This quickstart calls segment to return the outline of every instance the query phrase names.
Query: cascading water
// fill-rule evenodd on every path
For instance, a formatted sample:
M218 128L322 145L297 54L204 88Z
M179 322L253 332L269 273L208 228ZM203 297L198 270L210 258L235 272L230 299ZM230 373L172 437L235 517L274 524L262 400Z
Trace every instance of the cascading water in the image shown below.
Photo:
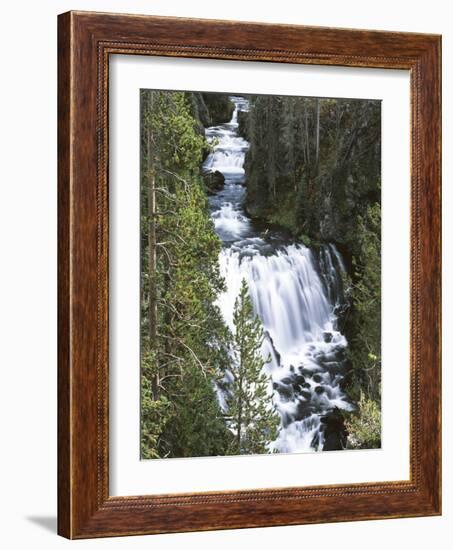
M206 172L220 171L225 177L224 188L209 198L212 219L223 244L219 259L221 274L225 278L227 290L219 298L218 302L226 323L233 329L233 306L243 278L247 281L255 312L261 319L265 332L262 352L264 357L272 357L265 367L271 381L269 391L273 393L274 404L282 418L278 438L269 444L271 449L282 453L325 449L326 418L335 408L351 410L352 406L339 386L344 374L346 339L337 329L337 313L343 298L342 273L344 266L340 255L333 244L323 246L317 255L302 244L295 244L274 230L258 231L242 207L245 191L244 162L249 143L238 135L238 111L249 109L246 98L231 96L235 107L231 122L206 129L207 141L215 141L214 149L202 166ZM224 407L224 390L218 388L219 404Z

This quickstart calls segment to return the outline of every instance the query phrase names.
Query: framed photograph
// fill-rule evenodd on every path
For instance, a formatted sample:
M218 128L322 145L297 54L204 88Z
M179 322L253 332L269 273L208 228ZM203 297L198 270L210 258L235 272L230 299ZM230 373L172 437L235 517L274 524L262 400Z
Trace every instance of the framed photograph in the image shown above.
M440 227L441 197L441 38L434 35L78 12L59 15L58 195L59 211L58 531L67 538L80 538L436 515L441 513Z

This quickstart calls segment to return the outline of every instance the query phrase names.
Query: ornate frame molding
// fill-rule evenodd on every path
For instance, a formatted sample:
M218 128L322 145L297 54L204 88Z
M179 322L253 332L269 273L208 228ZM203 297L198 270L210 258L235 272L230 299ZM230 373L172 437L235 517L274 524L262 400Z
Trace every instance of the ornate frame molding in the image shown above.
M370 519L440 514L441 485L440 286L440 232L441 138L440 37L432 35L353 30L80 12L70 12L59 16L59 121L58 136L59 158L59 384L59 533L69 538L76 538ZM411 78L411 477L409 481L242 491L130 497L110 497L108 487L108 111L109 55L151 55L383 68L410 70Z

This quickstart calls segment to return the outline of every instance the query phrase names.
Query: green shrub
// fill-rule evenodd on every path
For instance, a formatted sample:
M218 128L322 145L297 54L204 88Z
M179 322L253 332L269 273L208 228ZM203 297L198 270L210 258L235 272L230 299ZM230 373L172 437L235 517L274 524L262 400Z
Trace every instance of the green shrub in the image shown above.
M357 410L350 414L345 420L345 424L348 434L347 448L352 449L371 449L380 448L381 444L381 413L380 408L377 402L371 399L366 397L365 393L361 392L359 400L357 404Z

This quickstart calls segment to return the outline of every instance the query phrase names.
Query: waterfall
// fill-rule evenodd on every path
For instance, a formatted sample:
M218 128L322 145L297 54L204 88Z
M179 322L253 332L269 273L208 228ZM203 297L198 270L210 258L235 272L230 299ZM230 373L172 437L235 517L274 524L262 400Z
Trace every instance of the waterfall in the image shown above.
M204 171L221 171L225 178L224 188L209 199L212 218L216 231L223 243L219 258L220 271L226 282L226 290L218 299L218 304L227 325L233 330L233 308L243 277L247 282L255 312L261 319L265 333L262 351L264 358L271 357L271 361L264 366L271 382L269 388L276 408L280 415L281 425L277 439L270 443L270 449L282 452L295 452L324 449L325 416L336 408L349 410L352 406L340 387L345 367L346 338L338 331L336 310L343 299L343 284L341 274L345 269L341 256L333 244L325 245L316 253L305 246L284 239L269 230L264 235L257 230L243 208L245 189L244 159L249 143L237 134L239 110L248 110L248 102L243 98L232 96L235 107L231 122L206 129L207 140L215 142L214 149L204 163ZM223 390L218 388L219 404L225 406Z

